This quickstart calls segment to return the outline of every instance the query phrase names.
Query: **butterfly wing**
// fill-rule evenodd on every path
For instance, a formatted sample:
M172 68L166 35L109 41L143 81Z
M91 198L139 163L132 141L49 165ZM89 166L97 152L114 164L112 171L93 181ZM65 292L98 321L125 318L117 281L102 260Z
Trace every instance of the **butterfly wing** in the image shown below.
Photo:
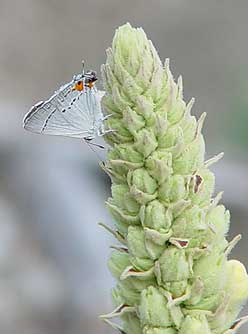
M96 132L96 121L102 116L99 95L95 87L91 89L87 87L81 92L72 90L73 82L70 82L62 87L52 95L50 99L44 102L40 102L33 106L24 118L24 128L29 131L42 134L59 135L80 138L93 138Z

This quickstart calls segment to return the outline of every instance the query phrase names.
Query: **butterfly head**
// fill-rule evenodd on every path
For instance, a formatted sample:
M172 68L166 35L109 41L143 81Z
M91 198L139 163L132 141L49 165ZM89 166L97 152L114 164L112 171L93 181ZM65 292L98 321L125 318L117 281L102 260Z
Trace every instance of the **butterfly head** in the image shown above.
M89 87L90 88L92 88L97 80L98 80L97 76L95 71L89 71L85 73L85 85Z
M88 72L80 74L74 76L73 79L74 84L72 90L81 91L83 91L85 86L92 88L97 80L96 72L92 71L88 71Z

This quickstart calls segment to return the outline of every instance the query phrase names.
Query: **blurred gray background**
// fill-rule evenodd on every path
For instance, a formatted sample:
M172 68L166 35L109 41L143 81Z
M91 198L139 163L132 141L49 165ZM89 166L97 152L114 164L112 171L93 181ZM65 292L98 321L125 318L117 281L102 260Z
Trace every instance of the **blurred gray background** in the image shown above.
M114 333L97 319L98 314L111 310L110 288L114 284L106 266L111 238L97 226L97 222L112 223L104 205L110 189L109 180L99 168L96 156L79 140L40 136L27 133L22 129L22 118L32 104L47 97L61 84L69 80L73 74L81 70L81 59L85 60L87 68L98 70L105 59L105 50L110 44L116 27L128 21L135 26L142 26L157 48L162 59L169 56L174 76L183 75L185 100L196 97L196 103L193 111L197 116L206 111L208 115L204 130L207 144L207 157L224 150L225 157L214 169L217 176L217 191L225 190L223 201L232 213L230 238L241 231L244 237L232 254L247 265L248 169L248 43L248 4L247 0L188 0L156 0L152 1L132 0L93 0L89 1L77 0L0 0L0 219L0 332L4 334L45 334ZM99 152L104 159L104 152Z

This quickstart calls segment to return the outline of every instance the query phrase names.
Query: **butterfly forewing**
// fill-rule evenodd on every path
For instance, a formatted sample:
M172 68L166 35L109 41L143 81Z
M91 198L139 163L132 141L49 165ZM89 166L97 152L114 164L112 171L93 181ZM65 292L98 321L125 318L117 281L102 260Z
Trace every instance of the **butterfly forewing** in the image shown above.
M58 91L56 91L50 99L44 102L41 102L32 107L28 114L24 117L24 128L32 132L56 135L60 135L81 138L87 138L94 137L97 131L96 127L102 117L99 94L95 87L91 88L86 87L83 91L78 91L72 90L72 82L71 82L61 87Z

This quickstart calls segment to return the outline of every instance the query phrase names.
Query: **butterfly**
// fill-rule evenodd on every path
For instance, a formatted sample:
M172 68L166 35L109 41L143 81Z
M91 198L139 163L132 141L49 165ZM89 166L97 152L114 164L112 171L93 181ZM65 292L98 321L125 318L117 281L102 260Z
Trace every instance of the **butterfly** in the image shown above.
M97 81L96 71L88 71L84 74L84 68L81 74L74 75L71 81L61 86L48 100L39 102L34 105L25 116L23 120L23 125L24 129L35 133L53 135L59 135L83 139L89 142L97 136L102 136L111 131L104 128L104 120L108 118L111 115L103 116L101 105L101 99L106 92L96 90L95 82Z

